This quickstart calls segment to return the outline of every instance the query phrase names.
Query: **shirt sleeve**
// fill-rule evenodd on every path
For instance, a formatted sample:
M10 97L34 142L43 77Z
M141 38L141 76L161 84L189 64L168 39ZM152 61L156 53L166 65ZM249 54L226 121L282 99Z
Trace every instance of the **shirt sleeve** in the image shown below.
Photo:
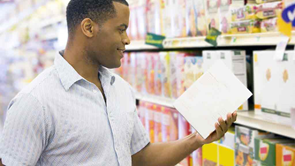
M131 154L133 155L140 151L141 150L149 144L150 142L149 136L146 131L138 116L137 111L134 112L135 120L134 127L132 136L131 145Z
M3 132L0 141L0 157L4 165L36 165L37 161L39 160L40 156L46 145L46 121L43 108L39 101L36 98L29 94L25 94L12 101L8 109L6 120L5 120Z

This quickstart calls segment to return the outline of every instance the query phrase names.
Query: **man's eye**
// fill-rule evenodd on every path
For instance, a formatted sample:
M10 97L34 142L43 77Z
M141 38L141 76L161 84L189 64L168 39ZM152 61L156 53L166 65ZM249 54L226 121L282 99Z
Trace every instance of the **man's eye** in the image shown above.
M124 33L125 31L125 29L119 29L120 34L121 33Z

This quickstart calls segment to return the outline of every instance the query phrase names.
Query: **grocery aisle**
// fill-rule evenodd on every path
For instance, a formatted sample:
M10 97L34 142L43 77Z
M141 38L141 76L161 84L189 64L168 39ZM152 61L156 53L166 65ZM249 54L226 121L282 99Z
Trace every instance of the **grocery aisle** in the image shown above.
M295 21L290 17L295 12L293 0L156 0L129 0L130 14L129 26L127 30L132 45L127 46L120 68L113 70L131 85L136 93L138 112L141 121L150 137L151 142L163 142L177 140L195 131L180 113L174 108L173 103L218 60L222 60L238 79L253 93L252 97L238 108L238 120L221 140L203 147L194 152L179 164L185 166L200 166L221 165L225 166L264 165L270 166L295 165L295 57L294 53L295 37L295 31L290 22ZM65 18L65 12L68 0L16 0L12 2L4 2L0 1L0 10L5 8L0 15L0 23L6 23L0 26L0 134L9 101L41 72L53 64L54 56L57 51L64 49L67 39L67 24ZM285 31L289 30L289 37L283 36L279 26L284 26ZM212 29L221 33L220 37L212 35ZM285 16L289 18L289 22L283 24ZM288 9L290 14L282 14ZM212 40L215 36L217 41ZM282 46L278 51L278 46Z

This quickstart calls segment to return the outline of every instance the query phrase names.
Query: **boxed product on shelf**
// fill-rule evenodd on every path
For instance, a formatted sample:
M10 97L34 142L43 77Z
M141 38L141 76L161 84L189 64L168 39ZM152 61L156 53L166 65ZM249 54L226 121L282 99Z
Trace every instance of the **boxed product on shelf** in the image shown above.
M283 6L283 2L279 1L280 2L276 2L266 3L254 6L253 8L255 12L256 17L260 19L265 19L269 18L276 17L282 12Z
M161 29L161 21L162 21L160 13L161 8L160 3L161 5L161 1L155 0L147 0L146 7L146 12L147 18L146 16L147 22L147 32L149 33L160 34L158 35L162 34Z
M154 126L155 126L154 116L155 112L153 109L153 104L149 103L146 103L146 112L145 116L146 120L145 125L146 123L146 130L148 131L151 143L154 143L155 142L154 138L155 138Z
M162 96L169 98L173 97L172 96L171 87L171 75L170 58L171 60L169 52L161 52L160 54L162 70L162 90L163 88Z
M154 141L157 142L162 142L162 115L161 106L159 105L154 104L153 106L154 116L154 133L155 137Z
M176 70L177 69L176 73L177 81L177 97L178 97L183 94L183 93L185 90L184 84L185 82L185 68L184 70L185 62L185 55L186 57L185 53L178 53L177 58L177 66Z
M172 17L171 15L172 9L171 5L172 7L172 0L163 0L163 5L161 6L162 22L163 23L162 27L163 33L167 38L171 38L175 36L173 34L172 31Z
M162 105L161 109L162 113L162 130L163 142L173 141L178 139L178 112L174 109L169 108L167 107L163 107Z
M152 53L148 53L147 55L146 53L146 57L149 62L148 65L148 86L147 90L148 88L148 93L153 95L154 93L155 95L155 70L156 58L156 54Z
M276 55L276 51L254 51L253 55L254 67L254 89L255 109L256 113L261 114L268 120L279 123L291 126L291 119L290 115L292 107L295 91L294 85L295 81L294 77L295 73L294 55L293 51L286 51L284 54L284 59L281 61L274 60L274 56Z
M232 21L229 33L234 34L238 34L253 33L257 33L261 32L260 26L261 22L258 20L245 20L241 21L233 22Z
M145 118L146 112L146 102L141 101L140 100L138 109L139 117L144 127L146 127L146 116Z
M255 143L254 145L255 137L257 137L259 134L260 133L256 130L240 126L235 126L235 165L239 166L243 166L247 164L250 165L255 165L256 161L255 163Z
M185 37L186 35L186 22L185 18L186 0L172 0L172 6L171 4L172 9L170 15L171 13L172 19L172 31L173 37ZM174 12L177 11L179 12Z
M216 143L209 143L211 144L206 144L202 146L202 155L203 163L202 163L204 166L209 165L207 166L212 165L218 165L218 144Z
M274 32L278 31L278 18L276 17L274 18L272 18L264 20L261 22L261 32Z
M146 25L146 1L143 0L139 2L139 6L136 9L136 19L138 31L139 40L144 40L147 32Z
M190 154L189 159L190 166L202 166L202 147L199 148L192 153ZM191 125L190 128L190 133L195 133L196 131Z
M136 58L137 63L136 64L136 88L137 92L142 93L144 92L145 84L145 71L147 68L145 60L145 54L141 53L137 53Z
M295 164L295 144L276 144L276 166L294 166Z
M221 144L222 145L218 145L218 160L219 158L218 164L221 166L221 165L226 166L235 166L235 154L234 149L230 148L227 146L225 146Z
M279 144L286 143L294 143L294 140L283 138L271 136L259 136L255 138L255 151L258 153L255 153L255 159L262 165L272 166L276 166L276 144L281 143Z
M236 7L231 9L231 17L233 22L247 20L251 20L256 19L254 8L254 5L245 5L247 6L242 6Z
M227 133L225 133L224 137L221 138L218 142L218 143L227 147L231 149L234 149L235 145L235 133L234 129L235 131L234 127L230 127Z
M220 31L224 34L228 33L230 29L230 24L232 20L231 14L231 10L230 10L233 6L231 4L231 0L221 0L220 3L219 16Z
M185 75L184 88L185 90L189 88L203 73L203 69L202 64L203 62L202 57L190 56L186 56L185 59L184 71ZM188 54L186 55L190 55L192 54Z
M218 30L219 30L219 12L218 14L219 6L219 0L206 0L207 8L206 6L207 12L207 16L206 14L207 21L207 25L208 29L214 28Z
M201 1L187 0L186 3L186 35L189 36L206 36L207 34L206 12L205 7L205 1Z
M177 56L178 56L176 52L171 52L169 53L170 57L170 71L171 87L168 89L171 89L171 92L172 98L178 98L178 93L177 95L178 90L177 83L179 78L176 76L178 76L177 73L178 68L177 67L177 59L178 61Z
M162 67L160 56L159 54L155 54L155 79L154 83L155 81L155 95L160 96L162 95Z
M189 124L183 116L179 114L178 119L178 139L184 138L185 137L190 134L190 126ZM189 166L189 157L186 158L179 163L183 166Z
M282 1L280 0L255 0L255 2L259 4L264 3L274 2L277 1Z
M130 20L129 27L127 28L131 29L129 31L130 34L127 36L132 40L139 40L139 34L137 25L137 21L136 8L134 7L130 7Z
M246 52L242 50L232 50L230 51L220 50L218 51L203 51L203 68L205 72L213 65L216 61L217 60L221 59L229 68L242 83L247 87L247 78L246 59ZM248 101L245 102L245 103L238 108L238 110L248 110Z

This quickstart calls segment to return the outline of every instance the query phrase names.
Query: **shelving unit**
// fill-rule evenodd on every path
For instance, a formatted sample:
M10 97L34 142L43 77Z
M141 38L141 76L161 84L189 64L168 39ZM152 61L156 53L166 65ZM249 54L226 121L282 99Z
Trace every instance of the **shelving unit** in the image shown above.
M277 32L273 32L271 33L262 33L244 34L224 35L220 35L217 40L218 46L216 47L222 47L245 46L275 46L280 42L282 37L281 33ZM187 48L207 48L213 47L213 46L206 42L205 39L207 37L189 37L185 38L177 38L165 39L163 42L164 49ZM154 50L159 49L153 46L147 45L146 46L145 41L141 40L142 41L132 41L131 45L130 46L126 47L128 51L137 50ZM292 32L292 37L289 43L291 45L295 45L295 31Z
M291 138L295 138L295 129L294 129L290 126L288 126L273 122L265 120L262 115L258 115L253 111L238 111L238 118L236 122L234 123L250 127L280 135L285 136ZM165 106L173 108L173 104L174 100L156 96L136 94L136 99Z

